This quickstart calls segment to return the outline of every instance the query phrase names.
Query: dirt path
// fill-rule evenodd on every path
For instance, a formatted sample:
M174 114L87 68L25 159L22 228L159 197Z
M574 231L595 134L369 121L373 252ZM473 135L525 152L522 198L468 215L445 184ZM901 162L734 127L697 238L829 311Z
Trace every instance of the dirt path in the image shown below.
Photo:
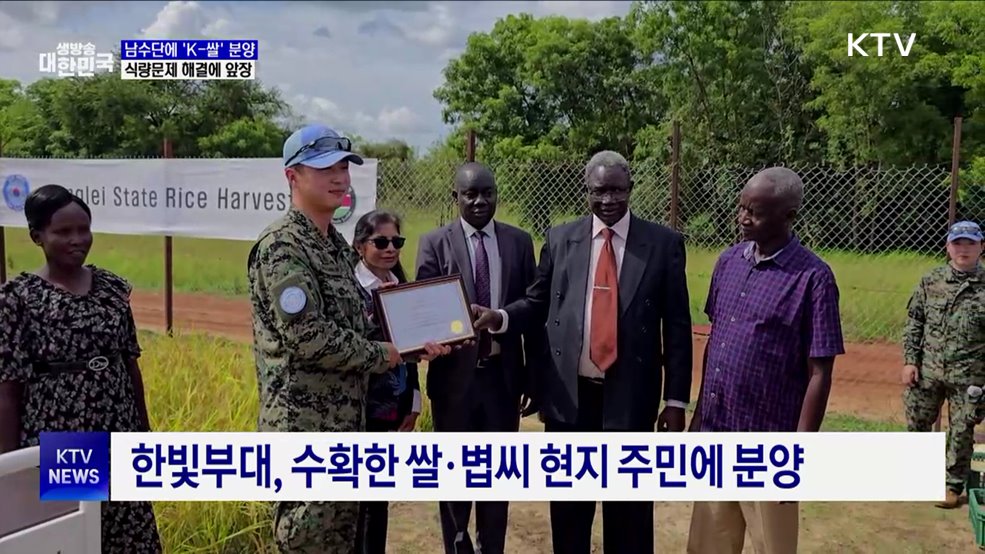
M894 344L848 344L846 354L836 362L834 383L829 405L831 411L882 420L902 421L901 386L898 381L902 360L900 347ZM249 303L243 299L231 299L201 294L174 294L174 326L177 331L206 332L236 340L251 341L252 335ZM133 296L133 307L139 327L162 330L165 323L163 294L136 290ZM694 338L694 390L696 395L700 380L700 369L706 329L696 326Z

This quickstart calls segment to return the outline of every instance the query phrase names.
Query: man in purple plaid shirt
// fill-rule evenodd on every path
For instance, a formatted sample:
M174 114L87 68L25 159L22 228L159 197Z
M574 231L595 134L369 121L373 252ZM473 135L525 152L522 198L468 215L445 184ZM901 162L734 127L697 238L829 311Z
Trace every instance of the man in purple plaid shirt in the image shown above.
M776 167L761 171L749 181L741 193L738 218L744 241L726 250L716 263L705 310L713 326L705 351L701 392L689 430L711 432L817 432L821 426L829 395L834 357L845 352L839 314L839 292L830 266L799 242L791 229L803 202L803 184L798 175L789 169ZM741 553L747 527L757 554L788 553L797 551L799 514L798 503L759 502L697 502L693 508L688 553Z

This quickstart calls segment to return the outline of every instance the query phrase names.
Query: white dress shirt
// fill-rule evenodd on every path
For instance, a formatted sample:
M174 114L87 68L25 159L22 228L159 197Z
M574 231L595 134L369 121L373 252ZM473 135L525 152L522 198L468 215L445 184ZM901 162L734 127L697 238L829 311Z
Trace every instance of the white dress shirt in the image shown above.
M606 226L598 217L593 215L592 220L592 237L590 263L586 283L582 349L580 353L578 368L578 375L595 379L604 379L605 375L590 359L590 340L592 324L592 310L595 275L598 266L598 262L605 240L602 231ZM617 265L617 278L621 277L621 272L632 213L628 212L610 228L613 230L612 243ZM505 311L498 310L503 317L503 324L497 333L506 332L508 321ZM667 406L686 408L687 404L676 400L667 400Z
M384 282L367 267L363 261L360 261L355 268L355 274L358 281L365 290L370 292L380 287ZM420 391L415 388L412 406L412 413L420 414L422 409L422 400ZM391 283L397 283L397 277L390 271L386 282Z
M494 220L490 221L482 230L485 234L483 241L488 261L490 284L490 309L497 310L501 305L502 263L498 246L498 238L495 231ZM460 217L461 224L465 234L471 265L473 280L476 276L476 242L478 238L474 236L479 230ZM496 341L492 341L490 347L490 355L496 355L500 353L500 346Z

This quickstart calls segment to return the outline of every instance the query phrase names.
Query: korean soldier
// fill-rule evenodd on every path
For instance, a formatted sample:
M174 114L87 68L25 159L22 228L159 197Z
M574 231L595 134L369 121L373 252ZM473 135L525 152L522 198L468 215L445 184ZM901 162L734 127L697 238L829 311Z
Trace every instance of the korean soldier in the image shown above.
M283 147L285 174L292 194L290 210L261 233L250 254L248 274L253 317L254 345L260 404L258 430L262 432L355 432L364 430L365 397L370 373L381 372L402 362L394 345L366 340L369 324L353 274L359 257L331 222L350 187L349 163L362 164L363 160L351 151L351 142L325 126L309 125L290 135ZM358 549L358 502L279 502L274 505L273 521L275 540L281 552L347 554ZM428 356L444 353L448 348L429 345Z
M958 507L970 466L974 443L974 429L985 417L985 397L980 396L981 388L985 386L985 270L981 263L983 233L979 225L969 221L953 224L946 239L950 263L927 273L916 288L908 304L908 317L904 338L904 367L902 373L905 412L909 431L930 431L946 398L949 405L949 423L947 435L946 498L937 507L952 509Z

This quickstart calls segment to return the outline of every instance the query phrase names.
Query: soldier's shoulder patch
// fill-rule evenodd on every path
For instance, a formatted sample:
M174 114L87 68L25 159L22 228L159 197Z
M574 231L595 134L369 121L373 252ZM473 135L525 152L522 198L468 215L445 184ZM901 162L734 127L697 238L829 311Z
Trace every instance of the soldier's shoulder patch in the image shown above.
M304 289L298 286L288 286L280 291L278 302L281 310L290 315L294 315L299 313L304 309L307 304L307 294Z
M273 285L272 290L274 298L273 304L278 315L283 319L291 320L311 310L316 302L308 285L301 276L294 274L286 277Z

